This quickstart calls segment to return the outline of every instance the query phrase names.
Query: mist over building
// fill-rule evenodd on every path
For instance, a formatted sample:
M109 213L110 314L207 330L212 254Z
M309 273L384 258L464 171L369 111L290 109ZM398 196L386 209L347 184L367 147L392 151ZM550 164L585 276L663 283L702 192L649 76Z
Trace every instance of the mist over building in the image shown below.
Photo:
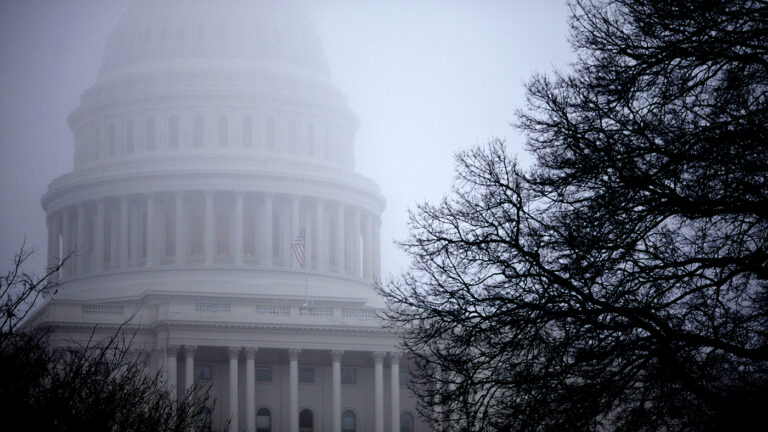
M310 21L295 6L275 0L213 2L201 0L156 1L138 0L124 13L106 44L98 80L82 94L80 106L68 117L75 141L74 170L54 180L42 200L47 222L49 267L71 253L61 272L60 292L33 317L37 324L52 326L57 343L85 342L98 325L98 336L110 334L125 320L138 329L133 352L166 372L172 391L179 395L196 380L208 381L217 403L211 415L214 428L233 418L232 431L402 431L425 430L415 419L414 403L404 386L408 361L399 357L396 334L382 327L376 313L384 305L372 287L380 280L380 217L386 202L374 182L355 171L354 151L357 120L342 92L331 84L322 42Z

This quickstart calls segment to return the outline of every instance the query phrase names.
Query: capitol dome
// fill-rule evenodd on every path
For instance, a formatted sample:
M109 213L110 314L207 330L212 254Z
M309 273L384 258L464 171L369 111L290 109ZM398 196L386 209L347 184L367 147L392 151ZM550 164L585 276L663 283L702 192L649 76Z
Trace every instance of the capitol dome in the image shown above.
M284 1L139 0L126 11L107 41L98 80L82 94L81 103L68 118L75 140L74 170L53 181L42 201L48 216L51 263L71 250L75 253L63 269L63 294L90 298L139 295L147 291L185 291L325 298L355 298L381 305L370 284L380 276L379 228L384 202L375 183L354 172L354 136L358 124L342 93L331 84L321 42L311 22L297 8ZM292 241L303 232L306 240L306 265L300 265L292 255Z
M405 390L396 331L383 327L380 317L383 301L373 288L380 279L380 229L384 200L374 182L354 171L354 143L357 121L341 92L332 85L321 42L311 22L285 0L138 0L125 12L106 43L99 75L68 119L75 145L73 170L52 181L42 200L48 231L48 266L60 265L58 294L35 313L30 325L45 325L62 345L88 343L93 337L111 337L116 329L131 329L135 355L165 375L172 396L180 396L199 379L220 402L208 412L213 425L232 431L334 430L375 431L425 431L427 426L414 421L415 403Z

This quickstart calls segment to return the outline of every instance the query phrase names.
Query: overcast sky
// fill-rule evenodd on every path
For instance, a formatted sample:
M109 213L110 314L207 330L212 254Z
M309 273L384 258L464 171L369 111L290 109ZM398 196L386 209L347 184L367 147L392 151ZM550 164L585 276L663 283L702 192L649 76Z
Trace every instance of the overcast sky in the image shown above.
M385 277L407 268L408 258L391 243L407 236L407 209L425 200L437 201L450 189L453 173L453 154L459 149L485 142L494 137L504 138L524 162L523 138L510 126L516 109L524 105L523 85L532 73L567 67L573 56L567 42L567 8L563 0L522 1L518 0L302 0L296 2L312 17L324 43L334 84L344 92L361 122L356 141L357 171L377 181L387 202L382 229L382 270ZM39 251L32 268L40 272L44 264L46 233L40 199L52 179L72 169L73 137L66 123L67 115L78 105L81 92L95 81L105 41L129 0L0 0L0 248L0 270L5 270L24 238Z

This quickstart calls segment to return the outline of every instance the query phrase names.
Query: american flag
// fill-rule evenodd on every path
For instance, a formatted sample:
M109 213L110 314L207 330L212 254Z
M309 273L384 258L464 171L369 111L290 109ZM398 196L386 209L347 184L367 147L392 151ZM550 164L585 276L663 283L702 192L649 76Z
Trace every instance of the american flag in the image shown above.
M300 266L304 267L305 253L305 228L302 228L299 233L294 240L292 244L294 254Z

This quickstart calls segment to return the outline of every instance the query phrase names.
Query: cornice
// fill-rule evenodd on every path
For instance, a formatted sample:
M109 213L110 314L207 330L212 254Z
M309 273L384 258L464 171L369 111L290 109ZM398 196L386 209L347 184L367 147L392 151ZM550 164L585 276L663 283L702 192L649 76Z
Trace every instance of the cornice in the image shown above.
M79 323L59 321L43 323L53 328L64 328L93 330L94 328L115 330L119 329L130 330L141 330L145 331L170 330L174 328L202 328L244 330L255 330L306 331L322 333L355 334L375 334L396 336L400 333L393 330L382 327L329 326L315 325L288 325L254 323L250 324L217 322L208 321L204 322L184 321L157 321L148 325L103 323L99 322Z
M226 167L224 161L219 168L214 164L205 168L192 166L184 167L185 158L166 157L163 163L152 163L149 168L139 160L116 162L112 166L67 174L51 182L48 192L43 196L41 203L44 209L57 208L84 200L131 194L143 194L149 192L167 192L209 190L255 192L266 192L307 196L356 204L378 213L383 212L385 201L377 185L371 180L361 175L338 169L328 169L318 164L285 160L285 168L280 170L280 163L270 165L268 161L246 155L240 158L221 158L227 161L236 160L243 165L258 161L259 163L247 168ZM276 162L277 158L268 158L272 162ZM297 165L307 169L297 170Z

